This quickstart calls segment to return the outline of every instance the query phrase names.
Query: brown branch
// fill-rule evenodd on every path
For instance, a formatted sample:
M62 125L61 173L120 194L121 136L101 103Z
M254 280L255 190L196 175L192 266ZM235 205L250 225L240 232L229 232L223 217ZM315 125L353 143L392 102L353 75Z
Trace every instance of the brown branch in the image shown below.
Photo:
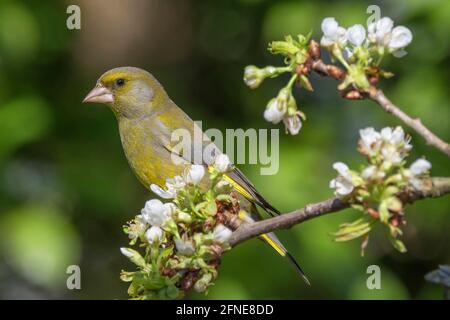
M398 107L391 102L384 94L381 90L371 87L368 92L370 99L376 102L387 112L393 115L402 121L407 125L413 129L424 138L429 145L433 146L450 157L450 145L441 139L432 132L425 126L424 126L419 118L414 119L405 113Z
M395 116L423 137L429 145L433 146L445 154L450 157L450 144L444 141L437 136L424 125L419 118L412 118L395 105L384 95L383 91L371 86L366 94L369 98L375 102L387 112ZM335 79L340 80L345 76L345 72L337 66L325 64L322 60L318 59L313 62L312 69L319 74L329 76Z
M260 235L266 233L282 229L287 229L310 219L331 213L340 211L349 207L349 205L337 198L332 198L318 203L306 205L305 207L283 215L253 223L243 223L232 235L230 242L230 246L235 246L242 242ZM404 203L411 203L420 199L440 197L450 193L450 177L438 177L434 178L430 178L431 186L425 190L404 192L398 195Z

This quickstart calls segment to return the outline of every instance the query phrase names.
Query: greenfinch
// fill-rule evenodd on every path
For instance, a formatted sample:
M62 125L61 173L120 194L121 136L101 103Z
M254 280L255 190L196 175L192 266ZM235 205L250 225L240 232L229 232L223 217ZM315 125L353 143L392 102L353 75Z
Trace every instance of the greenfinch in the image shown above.
M171 137L174 130L181 128L194 135L195 130L200 130L195 122L172 101L160 83L147 71L133 67L120 67L108 71L99 78L96 85L85 98L83 102L101 103L110 106L117 119L121 141L128 162L137 177L144 186L149 189L152 183L164 187L166 179L181 175L190 164L199 164L208 166L210 159L205 159L203 152L201 158L193 154L180 154L174 151ZM232 171L226 174L226 179L233 185L234 189L240 196L240 204L251 213L247 220L252 221L261 218L255 206L258 206L271 215L279 214L278 210L268 203L239 169L234 167ZM309 282L300 266L272 232L259 237L281 255L290 260L307 284ZM198 150L202 152L204 147L214 145L211 156L218 156L222 152L203 134L202 144L201 148L192 147L191 150Z

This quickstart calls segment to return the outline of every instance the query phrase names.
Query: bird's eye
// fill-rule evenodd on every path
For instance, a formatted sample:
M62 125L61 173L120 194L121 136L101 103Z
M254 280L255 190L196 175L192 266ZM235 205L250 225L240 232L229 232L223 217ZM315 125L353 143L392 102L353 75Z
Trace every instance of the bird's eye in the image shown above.
M117 86L121 86L124 85L125 81L124 79L120 78L116 80L116 84Z

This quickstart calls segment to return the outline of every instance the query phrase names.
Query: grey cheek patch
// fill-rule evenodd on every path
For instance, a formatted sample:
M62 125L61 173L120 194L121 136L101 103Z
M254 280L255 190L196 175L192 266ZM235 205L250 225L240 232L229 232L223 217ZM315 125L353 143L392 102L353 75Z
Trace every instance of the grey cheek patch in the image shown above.
M147 85L144 83L137 83L130 91L130 95L133 97L139 97L140 102L148 102L153 98L154 94L153 90Z

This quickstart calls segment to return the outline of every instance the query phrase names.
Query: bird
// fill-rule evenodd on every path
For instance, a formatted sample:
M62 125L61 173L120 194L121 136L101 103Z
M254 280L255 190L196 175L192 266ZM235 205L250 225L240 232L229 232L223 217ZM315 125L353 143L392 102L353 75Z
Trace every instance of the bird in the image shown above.
M195 122L180 108L171 99L163 87L155 77L144 69L133 67L118 67L105 72L97 81L95 86L84 99L83 103L98 103L108 105L115 115L118 123L119 133L125 155L132 170L140 182L148 189L153 184L163 187L167 178L172 178L183 173L187 167L193 164L200 164L206 167L212 161L204 156L198 158L193 152L202 152L206 144L214 146L211 154L211 158L221 153L220 149L213 144L204 133L201 148L191 148L191 154L183 154L174 150L171 136L174 130L181 128L192 134L197 130L201 130ZM250 213L247 218L250 223L263 218L258 208L273 216L280 214L279 210L272 206L257 190L247 177L234 165L232 171L225 174L226 180L231 183L235 190L240 196L240 205L247 209ZM274 233L268 233L260 236L262 240L272 247L279 255L288 259L306 283L310 285L309 281L299 264L278 239Z

